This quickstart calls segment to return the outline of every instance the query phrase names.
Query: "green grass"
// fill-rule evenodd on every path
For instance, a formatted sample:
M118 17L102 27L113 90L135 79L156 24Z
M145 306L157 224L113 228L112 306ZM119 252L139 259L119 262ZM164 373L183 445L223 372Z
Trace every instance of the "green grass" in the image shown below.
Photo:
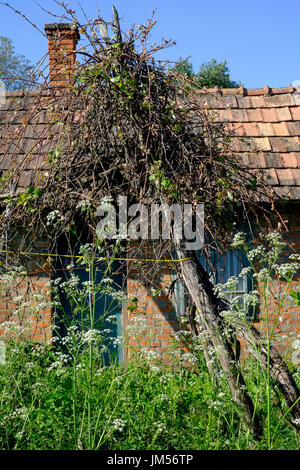
M137 355L127 366L117 365L104 366L99 349L94 348L92 359L89 348L81 350L76 357L64 361L64 356L58 356L52 348L24 341L19 343L11 342L7 352L7 363L0 366L0 449L108 449L112 450L131 449L171 450L246 449L268 449L267 436L263 435L261 441L254 441L245 427L243 418L233 401L225 383L220 379L218 386L214 386L201 356L198 364L189 369L177 363L170 367L154 365ZM271 394L271 432L274 449L299 449L299 439L290 425L284 421L279 424L275 437L274 432L282 416L275 395ZM256 366L247 361L246 374L249 389L257 404L257 409L263 423L267 421L267 411L263 377L257 376Z

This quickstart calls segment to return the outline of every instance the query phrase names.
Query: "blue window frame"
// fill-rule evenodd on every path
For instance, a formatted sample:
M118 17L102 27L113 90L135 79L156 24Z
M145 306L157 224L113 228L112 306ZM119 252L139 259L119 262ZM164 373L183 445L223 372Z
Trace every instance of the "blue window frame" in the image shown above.
M202 250L197 253L198 258L204 268L209 275L210 280L213 285L220 284L225 284L232 277L236 277L238 281L234 291L226 291L224 298L230 301L233 296L238 296L242 309L246 312L248 317L252 318L254 314L254 309L246 307L245 296L253 290L253 279L251 275L247 274L240 276L242 269L249 266L249 263L245 255L239 250L230 250L222 254L220 254L216 249L209 249L204 256ZM175 309L178 317L185 316L185 311L188 304L188 300L182 283L178 281L175 286L174 293L175 305Z

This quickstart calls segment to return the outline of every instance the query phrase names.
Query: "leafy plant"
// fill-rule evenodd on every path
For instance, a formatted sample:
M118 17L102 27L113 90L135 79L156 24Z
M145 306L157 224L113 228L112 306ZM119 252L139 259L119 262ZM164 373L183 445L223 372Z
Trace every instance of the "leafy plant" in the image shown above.
M189 60L189 58L184 59L180 57L178 61L172 70L177 74L185 76L200 87L213 88L217 87L220 88L236 88L241 86L240 82L233 81L230 77L230 72L226 60L222 62L217 62L217 60L213 58L211 61L201 64L198 72L194 73L192 64Z
M22 88L26 88L32 83L33 71L33 67L30 63L24 56L19 54L15 52L12 40L6 37L0 36L0 79L4 81L7 90L18 90Z

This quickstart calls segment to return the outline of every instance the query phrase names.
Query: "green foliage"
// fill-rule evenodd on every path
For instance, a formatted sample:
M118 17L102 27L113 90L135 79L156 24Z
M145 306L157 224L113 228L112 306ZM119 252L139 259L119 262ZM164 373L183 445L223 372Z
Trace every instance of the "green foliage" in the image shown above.
M244 429L228 390L223 391L214 386L201 356L196 368L190 370L183 367L155 367L138 357L124 368L115 364L103 368L101 361L97 362L92 386L89 390L89 368L88 355L82 351L77 359L76 384L74 380L74 367L70 364L63 365L63 355L59 359L52 348L32 343L17 343L11 342L7 354L8 362L1 366L0 383L1 408L0 413L0 449L46 449L57 450L68 449L150 450L196 449L206 450L243 449L267 449L266 442L254 443ZM283 421L279 427L273 449L298 449L297 439L290 427ZM260 398L260 413L265 414L266 401L263 388L256 387L257 376L254 365L247 365L248 376ZM272 409L272 430L276 428L280 418L280 414L274 402ZM91 402L90 421L92 436L89 444L89 430L87 412L87 399Z
M194 73L192 63L187 59L179 58L178 62L172 70L180 75L186 76L189 79L193 80L196 84L202 87L211 88L219 87L220 88L235 88L240 86L241 84L230 79L230 72L225 59L223 62L218 63L214 57L211 61L204 63L201 65L198 73Z
M15 52L13 44L11 39L1 36L0 37L0 79L4 81L7 90L17 90L23 88L28 88L28 87L32 80L32 66L28 60L24 56L19 54Z
M36 199L37 199L42 195L42 191L38 188L34 188L30 186L26 187L26 192L23 193L18 197L17 204L24 207L24 209L30 213L34 213L36 211L36 207L35 205Z
M194 79L196 76L193 70L193 66L191 62L190 62L188 58L184 59L185 58L180 57L173 69L173 71L183 76L187 76L187 78L192 79Z
M249 358L241 366L249 391L254 398L256 411L262 419L264 433L260 441L255 441L245 425L243 416L231 396L225 374L216 368L216 375L212 378L206 366L201 335L194 338L185 328L175 335L173 346L168 350L170 361L166 365L151 348L151 331L142 315L137 315L136 322L129 324L128 333L137 345L130 349L126 365L117 363L113 352L109 366L105 358L109 337L109 329L103 330L95 321L96 296L106 295L120 302L126 301L122 291L117 291L112 285L107 270L101 282L97 281L93 269L98 269L92 245L81 246L82 258L79 265L89 270L89 281L81 284L71 265L70 278L64 282L59 278L51 282L54 305L61 319L65 317L66 335L59 336L59 328L55 328L51 346L28 341L26 328L13 322L4 323L6 337L12 338L6 344L6 363L0 362L0 449L53 449L166 450L183 449L187 450L299 449L299 441L291 426L283 419L282 411L286 413L283 401L277 406L281 397L273 389L269 378L258 362ZM257 260L259 256L272 260L282 246L273 234L268 239L274 249L267 253L257 246L248 258ZM63 289L73 306L73 317L66 317L58 295ZM30 316L49 308L41 294ZM231 312L227 312L227 321L237 315L240 304L237 297ZM137 298L127 299L130 313L138 313ZM238 233L234 241L235 246L245 248L245 237ZM113 311L107 301L106 319L114 324ZM8 273L0 277L6 290L10 284ZM284 265L281 270L291 279L291 268ZM294 367L291 371L295 380L300 383L300 375ZM20 270L11 274L11 282L19 278ZM218 357L214 355L210 364L215 368ZM248 302L257 302L252 293ZM293 260L292 267L294 273L297 267ZM20 303L17 311L24 311Z
M154 161L152 166L151 169L151 174L149 178L149 181L153 181L158 188L164 191L170 196L177 197L178 193L177 192L176 184L173 183L169 177L165 175L162 168L161 167L161 161Z
M199 85L209 88L217 87L222 88L234 88L240 86L240 84L230 79L229 70L225 60L219 63L214 59L210 60L212 61L202 64L200 67L199 73L197 74L197 78Z
M295 304L298 306L300 306L300 291L291 290L290 293L290 294L295 300Z

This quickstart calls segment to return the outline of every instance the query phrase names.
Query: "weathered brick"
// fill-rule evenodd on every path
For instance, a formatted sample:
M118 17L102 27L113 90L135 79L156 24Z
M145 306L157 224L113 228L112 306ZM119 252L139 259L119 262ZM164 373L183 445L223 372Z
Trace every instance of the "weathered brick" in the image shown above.
M296 106L294 107L290 107L290 110L293 120L299 120L300 122L300 106Z
M259 122L257 125L259 132L260 136L271 136L275 135L273 127L271 123Z
M53 87L65 86L68 79L73 70L76 58L74 53L79 36L77 29L72 30L70 27L65 26L65 29L60 31L58 35L51 25L46 25L45 29L48 39L48 44L50 67L50 85ZM62 28L62 25L59 25L58 28Z
M169 340L170 343L172 341L172 337L170 337L170 334L159 334L158 333L157 338L159 341L164 340Z
M278 122L280 123L272 123L273 128L274 132L274 135L279 136L289 136L290 134L289 130L287 126L288 123L282 122Z
M284 107L280 108L276 108L276 112L278 120L279 121L287 121L292 120L292 117L290 111L288 107Z
M283 153L291 151L296 151L294 152L300 151L300 145L299 140L295 137L270 137L269 139L271 144L272 150L276 152L281 152Z
M160 348L161 346L161 342L156 340L157 341L152 341L151 343L151 347L156 348Z
M251 96L251 103L253 108L264 108L265 106L264 96L260 95L261 96Z
M300 121L294 121L292 122L287 122L287 125L290 135L295 136L300 136Z
M278 95L268 96L264 96L265 104L268 107L277 107L292 106L294 103L293 98L292 100L291 94L276 94Z
M247 109L246 111L248 119L248 121L258 122L259 121L263 121L263 119L262 114L260 109Z

